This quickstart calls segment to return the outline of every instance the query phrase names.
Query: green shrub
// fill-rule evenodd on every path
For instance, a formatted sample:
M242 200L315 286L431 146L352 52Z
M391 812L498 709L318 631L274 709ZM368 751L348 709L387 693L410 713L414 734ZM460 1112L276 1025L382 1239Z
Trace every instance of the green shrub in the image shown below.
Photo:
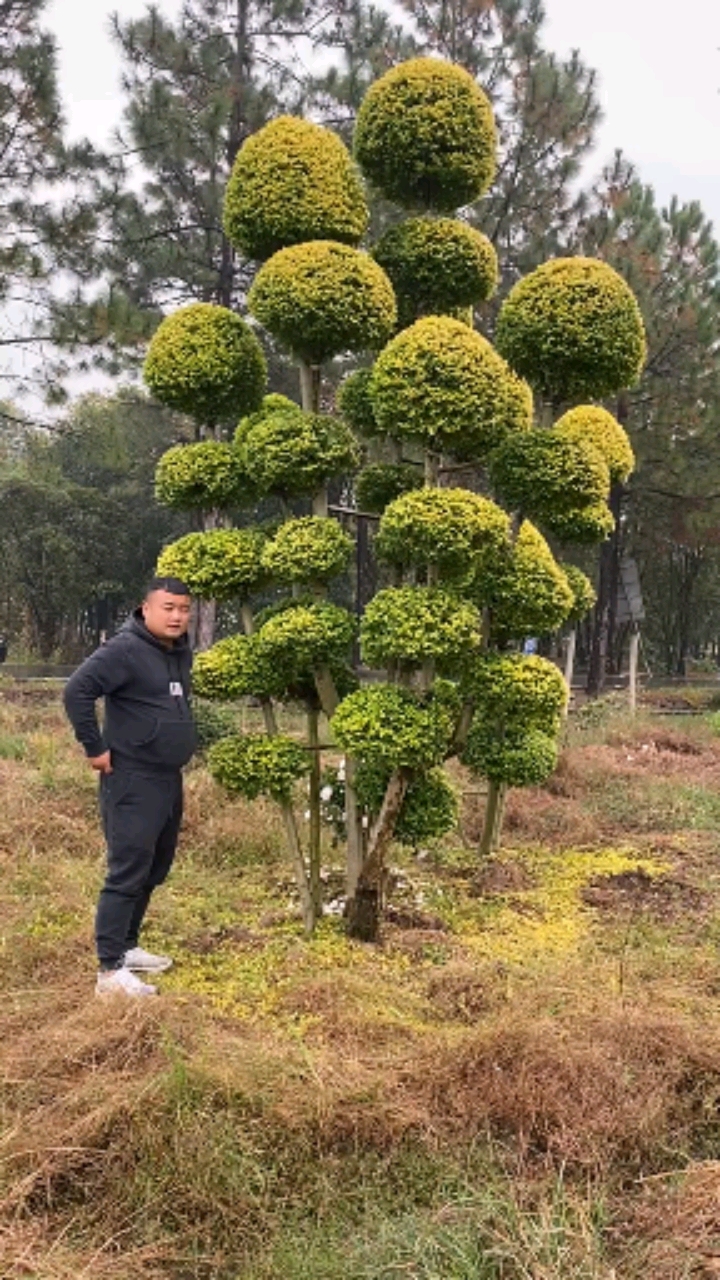
M495 291L498 281L497 254L488 238L468 224L449 218L411 218L389 227L373 250L373 255L387 274L395 290L398 307L398 323L402 329L423 315L449 314L488 299Z
M563 544L591 545L605 540L614 531L615 521L611 511L606 503L598 503L564 512L546 513L543 519L543 526Z
M392 502L403 494L423 487L424 481L422 469L410 464L387 464L380 463L367 465L356 478L355 493L358 510L380 514Z
M224 228L229 239L248 258L264 260L282 248L309 240L333 240L353 245L359 242L367 228L368 212L359 176L341 139L327 128L294 116L280 116L247 138L237 155L226 191L224 210Z
M590 580L579 568L571 564L561 564L562 568L574 597L574 604L567 619L568 623L576 624L581 621L594 606L597 598L595 590Z
M329 478L351 474L358 466L359 452L352 433L342 421L326 416L281 411L257 418L245 431L237 450L241 465L260 493L273 493L286 498L314 494Z
M252 413L241 418L234 433L233 443L238 448L243 444L246 437L252 428L269 417L290 416L300 417L304 414L301 406L286 396L276 393L270 393L263 398L259 408Z
M347 376L340 385L337 392L337 409L341 416L356 433L369 439L380 434L375 418L370 392L371 368L360 368Z
M197 735L199 754L204 757L213 744L237 732L237 719L235 711L229 707L215 705L211 702L206 702L201 699L195 698L193 702L193 718Z
M609 497L610 475L604 458L588 441L564 438L551 431L541 429L510 437L492 456L490 471L493 488L511 508L540 521L579 507L602 503Z
M259 695L264 693L268 675L262 662L255 637L237 634L218 641L208 649L195 655L192 678L194 694L199 697L210 700L230 701L248 695Z
M457 792L442 768L437 767L414 774L410 782L396 822L394 837L399 843L415 848L427 841L438 839L457 826L459 809ZM388 769L373 767L366 764L357 769L356 792L361 806L374 818L379 812L391 773Z
M464 679L464 686L476 707L475 715L480 722L503 726L540 729L551 736L559 731L561 715L567 705L568 689L562 673L552 662L535 655L529 656L511 653L482 655L473 662Z
M468 768L495 783L516 787L540 785L556 770L558 755L557 739L538 729L524 729L520 727L509 727L499 731L495 725L477 719L473 721L461 759Z
M491 102L470 75L459 66L432 58L416 58L398 65L375 82L366 93L358 113L354 141L355 154L366 176L387 198L402 205L431 208L448 212L476 200L489 188L495 173L496 134Z
M343 572L347 569L355 544L335 520L310 516L289 520L280 528L272 541L267 544L263 553L263 564L268 573L280 583L302 583L325 582Z
M381 519L375 545L378 557L403 568L437 566L445 580L461 578L481 565L490 569L509 549L510 522L506 513L494 503L465 489L437 489L423 488L397 498L386 508Z
M374 767L428 769L442 761L451 741L454 724L453 716L442 699L432 698L421 701L409 691L390 684L374 684L357 690L343 699L332 718L331 725L335 739L339 746L362 762Z
M298 358L313 366L343 353L380 349L387 340L396 325L396 304L391 284L379 265L365 252L328 240L315 240L278 251L258 272L249 294L248 303L251 313L275 338Z
M313 670L325 666L332 668L345 666L355 632L355 619L348 611L326 601L318 601L312 604L301 602L288 602L287 606L264 621L256 635L265 661L277 680L287 687L305 681Z
M295 783L309 772L310 764L309 754L295 741L284 736L268 737L261 735L236 736L223 738L211 747L208 754L208 767L213 778L231 794L240 795L250 800L264 794L281 801L290 799Z
M259 407L267 379L266 363L260 344L251 329L237 314L223 307L205 303L192 303L164 319L151 340L143 370L145 381L156 399L173 409L188 414L201 424L212 425L232 420Z
M512 433L531 429L532 397L529 388L521 381L481 335L449 317L425 317L397 335L384 349L374 365L370 388L375 417L381 431L398 437L415 439L427 447L468 460L482 461Z
M173 446L163 454L158 463L155 478L155 493L159 502L174 509L224 510L253 504L257 498L256 488L243 464L240 454L231 444L209 440L190 444Z
M493 635L496 640L518 639L552 633L564 624L574 606L574 596L564 572L555 560L547 543L535 526L525 519L521 527L511 554L502 570L478 579L480 602L490 608Z
M191 533L164 548L158 560L156 571L159 575L179 578L184 581L193 595L209 599L224 600L247 595L260 586L267 577L262 562L263 550L267 541L266 535L257 528L240 529L219 529L202 533Z
M614 416L603 408L595 405L582 405L568 411L555 423L554 432L570 440L586 441L601 453L608 465L611 481L625 483L635 467L635 458L628 434Z
M636 299L625 281L605 262L579 257L550 260L515 285L500 309L495 337L498 350L536 392L554 400L599 399L637 383L644 364L647 350L643 322Z
M481 621L477 607L438 587L408 587L389 587L379 592L367 606L362 619L360 636L363 660L371 666L381 667L394 662L410 667L433 659L442 668L452 667L479 649Z

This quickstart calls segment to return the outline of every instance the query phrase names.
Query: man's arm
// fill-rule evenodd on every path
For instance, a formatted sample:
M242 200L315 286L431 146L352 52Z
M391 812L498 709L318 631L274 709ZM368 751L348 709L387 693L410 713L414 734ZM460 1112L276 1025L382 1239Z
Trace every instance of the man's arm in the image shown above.
M83 747L90 761L103 771L107 771L110 765L109 756L99 728L95 704L99 698L114 692L127 682L129 673L125 646L121 644L107 644L96 650L72 675L65 686L63 698L66 712L74 730L77 739Z

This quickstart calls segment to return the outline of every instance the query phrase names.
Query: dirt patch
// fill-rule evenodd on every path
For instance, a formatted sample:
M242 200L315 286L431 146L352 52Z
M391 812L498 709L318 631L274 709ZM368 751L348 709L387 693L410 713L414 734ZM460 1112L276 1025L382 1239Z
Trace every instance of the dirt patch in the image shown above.
M508 999L506 978L500 966L493 972L478 973L477 969L468 965L447 965L427 983L427 997L436 1015L442 1020L454 1021L468 1025L476 1022L505 1003Z
M610 914L645 914L664 921L683 920L689 915L696 917L705 913L709 904L708 895L698 888L682 880L651 876L641 869L595 879L582 890L582 898L586 905Z
M183 940L181 944L184 949L194 954L203 955L210 954L224 944L229 942L245 948L256 949L264 946L265 940L262 936L243 926L222 926L215 929L206 930Z
M398 906L388 905L384 914L385 921L400 930L416 930L436 932L446 932L447 927L440 917L409 906Z
M536 880L528 868L521 863L514 861L498 861L494 860L481 867L475 876L469 894L474 897L510 894L524 891L534 887Z

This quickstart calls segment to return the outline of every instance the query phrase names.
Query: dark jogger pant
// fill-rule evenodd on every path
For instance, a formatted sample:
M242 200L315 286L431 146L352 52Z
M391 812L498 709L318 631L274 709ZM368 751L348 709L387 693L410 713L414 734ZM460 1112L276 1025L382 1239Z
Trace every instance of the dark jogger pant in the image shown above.
M165 880L173 863L182 815L182 776L179 770L167 773L141 773L115 768L111 774L102 775L100 785L100 807L107 848L107 876L99 899L96 918L96 936L98 956L101 966L107 968L117 965L126 951L137 945L139 931L153 890Z

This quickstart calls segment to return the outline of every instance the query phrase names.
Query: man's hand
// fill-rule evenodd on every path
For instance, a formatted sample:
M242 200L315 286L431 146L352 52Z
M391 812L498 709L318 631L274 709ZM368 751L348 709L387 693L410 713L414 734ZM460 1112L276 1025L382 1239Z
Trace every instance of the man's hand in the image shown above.
M102 774L108 774L112 772L111 757L111 752L109 750L96 757L88 757L88 762L93 769Z

